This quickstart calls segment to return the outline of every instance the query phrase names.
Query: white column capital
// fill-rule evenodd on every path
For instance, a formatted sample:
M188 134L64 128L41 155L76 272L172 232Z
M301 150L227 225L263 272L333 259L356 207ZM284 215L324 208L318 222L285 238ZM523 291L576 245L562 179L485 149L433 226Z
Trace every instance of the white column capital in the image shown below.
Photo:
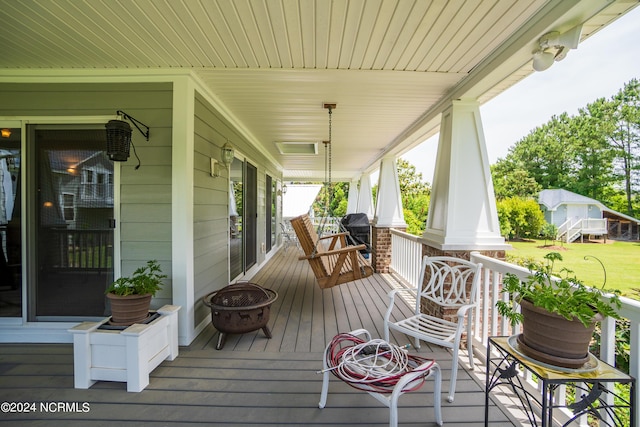
M370 221L374 217L374 213L371 183L370 174L360 176L358 198L356 213L365 213Z
M379 175L376 210L376 215L373 222L376 227L407 227L404 217L399 184L396 160L394 156L382 157Z
M500 234L500 228L481 119L477 100L455 100L442 114L439 142L427 224L423 237L431 244L444 250L500 248L504 249L509 247Z
M353 179L349 184L348 200L347 205L346 214L358 213L359 186L358 179Z

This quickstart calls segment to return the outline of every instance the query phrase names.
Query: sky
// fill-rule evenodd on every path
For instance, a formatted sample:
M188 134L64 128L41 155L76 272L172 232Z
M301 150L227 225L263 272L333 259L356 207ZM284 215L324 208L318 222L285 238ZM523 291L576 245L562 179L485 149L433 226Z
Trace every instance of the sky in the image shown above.
M640 6L636 8L579 44L577 49L570 51L565 59L554 63L548 70L533 73L517 84L480 107L480 111L490 164L507 155L508 149L538 126L543 125L554 115L559 115L565 112L572 116L577 114L579 109L599 98L609 99L633 78L640 78ZM410 161L423 176L423 181L432 182L438 138L437 134L401 157Z

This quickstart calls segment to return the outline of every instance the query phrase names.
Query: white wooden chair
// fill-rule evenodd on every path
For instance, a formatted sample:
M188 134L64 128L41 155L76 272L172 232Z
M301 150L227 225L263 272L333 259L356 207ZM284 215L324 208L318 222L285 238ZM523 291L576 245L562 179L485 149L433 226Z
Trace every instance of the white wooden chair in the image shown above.
M472 329L473 309L478 306L477 297L481 265L453 257L430 257L424 256L422 263L419 283L422 284L422 289L395 289L388 293L390 302L384 318L384 339L389 342L389 330L393 329L415 338L415 347L420 349L420 340L453 349L452 366L448 401L453 402L454 398L458 367L458 357L462 335L466 324L467 346L470 367L473 369ZM403 292L413 292L416 301L414 315L406 319L395 321L391 319L397 294ZM445 309L456 310L456 321L449 320L423 313L421 307L423 303L434 304Z
M404 374L393 388L392 393L381 393L373 390L362 389L390 409L389 427L397 427L398 423L398 410L397 406L399 397L409 391L416 383L432 377L434 382L434 412L436 424L441 427L443 424L441 409L441 371L438 364L434 361L429 361ZM324 351L323 362L323 370L317 373L323 372L323 382L319 407L321 410L326 406L328 392L330 372L336 366L330 366L327 362L327 354L330 350L331 344L328 344ZM348 333L354 336L364 336L367 342L371 340L371 334L365 329L358 329Z

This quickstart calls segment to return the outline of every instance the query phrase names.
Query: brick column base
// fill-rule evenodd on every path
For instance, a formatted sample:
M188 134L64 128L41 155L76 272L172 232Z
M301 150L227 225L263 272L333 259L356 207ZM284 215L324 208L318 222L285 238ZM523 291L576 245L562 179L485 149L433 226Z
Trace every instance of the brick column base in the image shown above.
M376 273L388 273L391 261L392 248L391 243L391 227L378 227L374 225L371 227L372 237L372 247L371 264ZM396 229L402 231L406 231L406 228L401 228L393 227Z

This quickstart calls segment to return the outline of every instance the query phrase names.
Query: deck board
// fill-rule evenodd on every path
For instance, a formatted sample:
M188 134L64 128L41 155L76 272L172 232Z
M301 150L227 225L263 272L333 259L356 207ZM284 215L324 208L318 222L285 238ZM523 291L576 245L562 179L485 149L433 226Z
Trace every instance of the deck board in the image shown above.
M280 251L251 281L279 292L279 298L272 306L269 324L274 337L268 340L261 331L240 335L229 335L223 350L215 350L218 334L211 324L187 347L181 347L179 357L172 361L165 361L152 372L149 386L140 393L127 393L125 383L99 382L87 390L73 389L73 347L68 344L3 344L0 349L0 400L30 402L88 402L91 411L82 413L57 412L53 413L0 414L0 425L41 426L197 426L388 426L388 410L373 398L332 377L327 404L321 411L318 407L323 376L316 373L322 366L322 353L327 342L337 333L365 327L377 338L383 335L382 319L386 310L387 294L394 284L392 278L376 274L364 279L323 290L318 287L307 262L297 260L295 248ZM466 370L460 370L455 402L451 404L444 399L451 371L451 356L447 350L423 344L420 350L410 350L437 360L443 372L443 418L447 427L479 426L484 416L484 392L481 384ZM421 390L403 395L399 404L399 426L433 426L433 383L429 381ZM490 406L491 427L515 426L497 405ZM394 310L394 316L406 316L413 310L408 305ZM408 343L407 336L393 334L391 340L401 344Z

